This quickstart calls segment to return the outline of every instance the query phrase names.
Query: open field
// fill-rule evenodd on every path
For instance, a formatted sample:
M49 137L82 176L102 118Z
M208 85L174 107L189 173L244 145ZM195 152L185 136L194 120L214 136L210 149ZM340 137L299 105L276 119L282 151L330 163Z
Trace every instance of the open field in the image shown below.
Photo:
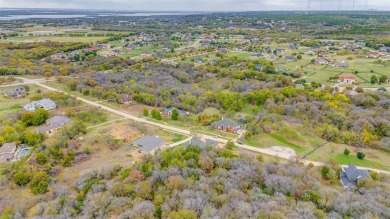
M34 89L35 91L38 87L34 85L29 85L30 89L29 95L23 98L18 98L12 99L4 96L3 93L3 92L14 89L20 87L20 86L1 88L0 89L0 117L6 114L19 111L22 106L30 102L29 96L33 96Z
M324 162L328 162L330 161L345 165L352 163L361 166L372 168L380 169L390 171L390 153L378 150L359 148L353 147L346 145L330 143L330 144L324 146L317 150L312 154L308 156L308 159ZM355 156L358 151L364 152L366 156L364 160L360 160ZM345 148L349 149L351 151L349 156L344 155L343 152Z

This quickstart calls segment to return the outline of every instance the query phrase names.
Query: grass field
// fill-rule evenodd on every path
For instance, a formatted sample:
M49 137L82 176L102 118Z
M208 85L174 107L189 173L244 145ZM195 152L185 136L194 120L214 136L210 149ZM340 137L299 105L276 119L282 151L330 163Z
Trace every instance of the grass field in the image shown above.
M32 42L40 41L44 41L46 40L60 42L92 42L97 43L95 42L108 38L106 37L86 37L88 36L83 37L79 37L61 36L48 36L43 35L39 36L23 36L13 37L6 40L7 41L11 42L15 42L34 41Z
M30 88L30 95L29 95L24 98L18 98L14 99L8 98L3 95L3 92L10 90L12 90L21 86L16 86L14 87L0 88L0 117L6 114L19 111L22 106L30 102L29 97L29 96L33 95L31 94L37 87L35 86L29 86Z
M355 164L361 166L372 168L380 169L390 171L390 153L378 150L366 149L361 148L357 148L350 146L339 144L335 144L331 143L327 145L318 149L312 154L308 156L308 159L322 162L326 162L333 161L339 164ZM364 160L360 160L355 156L358 151L364 152L366 156ZM346 147L351 151L349 156L344 155L343 152Z

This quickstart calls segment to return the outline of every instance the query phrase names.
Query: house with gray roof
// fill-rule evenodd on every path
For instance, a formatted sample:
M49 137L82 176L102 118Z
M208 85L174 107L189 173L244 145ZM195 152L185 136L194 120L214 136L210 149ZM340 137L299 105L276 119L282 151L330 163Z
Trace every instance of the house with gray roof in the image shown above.
M211 123L211 126L216 129L227 132L237 133L240 128L241 128L239 124L233 121L223 118L221 120Z
M16 88L12 90L5 91L3 94L5 97L16 98L20 98L25 96L26 95L26 91L24 87L20 87Z
M138 148L140 153L149 154L147 153L154 154L156 150L160 148L162 149L164 148L166 144L162 139L158 138L158 136L154 136L146 135L132 142L134 146Z
M14 156L14 154L16 150L16 144L12 142L13 143L4 143L0 148L0 162L7 162L12 160Z
M191 139L187 144L186 147L189 145L197 146L203 148L205 148L207 146L206 142L203 141L199 139L193 139L195 138Z
M63 128L66 125L72 124L69 118L65 116L54 116L46 121L46 124L48 125L41 126L37 128L37 132L41 133L45 133L48 135L50 135L54 133L59 129Z
M297 58L294 56L285 56L285 60L288 61L297 61Z
M168 108L163 109L165 110L160 111L161 115L166 118L170 118L172 115L173 110L177 109L176 110L178 111L179 115L179 116L183 116L188 115L188 112L185 111L174 107L170 107Z
M37 101L33 101L29 103L24 106L23 107L24 110L31 112L35 112L36 108L42 108L46 110L56 109L55 108L57 107L55 103L55 102L48 98L47 98Z
M349 188L355 186L360 179L365 179L363 178L370 179L371 179L371 177L367 170L363 170L359 169L354 165L349 164L347 167L343 167L343 169L344 170L340 171L340 181L344 187L345 188Z

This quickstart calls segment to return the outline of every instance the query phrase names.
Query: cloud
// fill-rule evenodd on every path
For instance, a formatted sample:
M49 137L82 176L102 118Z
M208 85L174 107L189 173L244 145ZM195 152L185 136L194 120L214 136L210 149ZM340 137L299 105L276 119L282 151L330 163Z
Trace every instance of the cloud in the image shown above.
M62 8L85 9L102 9L137 10L176 11L174 10L193 11L251 11L274 10L306 10L307 6L307 0L65 0L0 0L0 8ZM338 10L340 0L312 0L311 9L314 10ZM365 0L342 0L341 3L341 8L345 10L351 10L354 1L355 1L355 10L364 9ZM368 8L377 8L381 10L390 10L390 0L368 0Z

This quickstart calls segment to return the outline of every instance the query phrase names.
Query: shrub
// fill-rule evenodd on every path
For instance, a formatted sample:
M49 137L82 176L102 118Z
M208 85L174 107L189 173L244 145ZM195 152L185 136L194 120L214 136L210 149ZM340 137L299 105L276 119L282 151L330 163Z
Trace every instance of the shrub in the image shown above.
M147 108L145 108L144 107L143 112L144 117L147 117L149 114L149 112Z
M49 179L48 175L44 172L37 172L34 176L31 182L30 187L31 190L33 194L43 194L47 192L48 191Z
M25 171L21 172L17 172L16 174L14 174L12 181L13 179L13 182L19 186L23 186L29 183L30 181L30 175Z
M230 140L226 143L226 148L229 149L233 149L235 146L234 142Z
M178 120L179 118L179 111L176 109L175 108L172 112L171 119L174 120Z
M363 160L365 158L365 154L362 152L357 152L357 154L356 154L358 159Z
M44 153L40 153L37 155L36 162L41 165L42 165L47 163L48 159L48 158Z
M330 173L330 168L327 166L323 166L321 170L321 174L322 178L328 180L326 179L330 179L328 177L329 171Z
M350 153L350 151L346 148L343 153L344 153L344 155L348 156Z

